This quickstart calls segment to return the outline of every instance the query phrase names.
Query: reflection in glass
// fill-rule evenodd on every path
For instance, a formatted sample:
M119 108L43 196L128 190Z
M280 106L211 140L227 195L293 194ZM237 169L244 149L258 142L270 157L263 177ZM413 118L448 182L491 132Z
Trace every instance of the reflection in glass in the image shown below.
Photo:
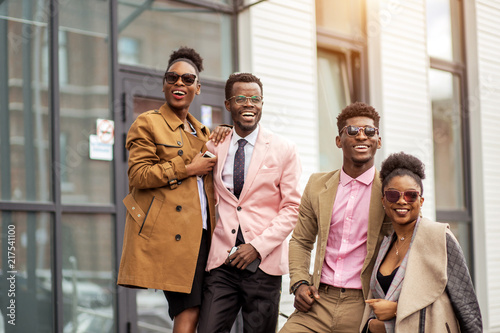
M316 0L316 20L317 26L357 39L362 36L364 36L364 26L362 16L363 10L362 5L362 1L358 0L353 1L337 0Z
M62 272L63 280L62 284L64 307L63 312L64 332L72 332L76 326L79 332L94 332L93 327L98 327L98 332L114 332L114 303L115 281L113 245L114 241L113 226L113 221L110 215L85 215L67 214L63 216L62 231Z
M460 82L459 78L448 72L430 69L429 77L433 118L434 156L435 187L436 195L436 207L438 210L465 209L464 188L463 153L462 130L463 123L461 108Z
M51 153L49 99L49 86L43 78L43 70L48 64L47 49L43 48L47 27L48 1L14 0L0 1L0 142L1 146L0 157L0 200L48 202L52 200L50 159Z
M335 139L338 134L336 117L346 105L350 104L349 90L347 80L347 71L344 59L341 54L318 50L318 113L320 166L320 171L330 171L340 168L342 164L342 154L341 150L335 148Z
M51 231L52 219L49 214L39 213L22 213L3 211L0 214L1 243L0 250L1 255L0 260L0 332L32 332L51 333L55 331L53 326L54 310L51 269L53 256L51 252L52 244Z
M455 0L427 0L427 44L429 57L430 56L452 61L461 61L461 13L460 11L461 1Z
M65 85L61 84L60 97L60 121L61 131L60 136L61 164L58 168L58 175L61 179L62 203L86 204L91 203L108 204L113 201L112 182L113 165L111 161L103 159L89 158L89 150L101 144L105 145L103 149L108 149L109 155L112 159L112 141L107 137L98 136L97 119L112 119L109 97L110 92L109 63L109 53L110 49L108 29L109 21L109 1L68 1L59 7L60 11L59 16L60 20L59 35L64 34L65 38L59 40L60 53L67 56L65 63L68 67L60 72L60 81L66 80ZM113 127L106 129L109 133L113 133ZM98 142L90 141L95 138Z
M231 42L231 16L226 14L218 13L205 8L192 5L181 4L177 1L132 0L125 2L119 2L118 12L119 18L119 63L133 65L140 65L160 71L165 71L170 53L181 46L193 47L204 59L204 70L201 78L226 79L232 71Z

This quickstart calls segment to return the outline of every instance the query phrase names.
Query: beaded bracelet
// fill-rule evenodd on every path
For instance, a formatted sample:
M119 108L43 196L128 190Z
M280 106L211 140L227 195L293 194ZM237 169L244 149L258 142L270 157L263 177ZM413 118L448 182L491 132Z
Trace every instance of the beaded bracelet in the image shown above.
M295 296L295 293L300 286L300 285L305 284L307 284L309 287L309 282L305 280L301 280L297 282L292 286L291 290L292 288L292 292Z

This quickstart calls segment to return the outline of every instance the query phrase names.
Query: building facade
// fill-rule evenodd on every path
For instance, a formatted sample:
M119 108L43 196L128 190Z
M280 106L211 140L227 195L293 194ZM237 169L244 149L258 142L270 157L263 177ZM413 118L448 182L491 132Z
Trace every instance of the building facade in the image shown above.
M127 131L137 114L163 105L161 81L170 52L182 45L193 47L204 57L205 71L201 73L202 90L190 111L211 128L231 120L223 105L225 80L231 72L251 72L260 77L264 85L263 125L296 143L303 165L302 186L313 172L332 170L342 166L341 153L335 146L336 116L345 105L358 100L372 104L381 114L382 149L377 155L377 165L391 153L402 151L418 156L427 164L423 215L450 224L465 252L481 306L485 332L500 332L500 248L496 240L500 235L500 226L493 213L500 204L500 175L495 161L500 159L496 127L500 122L500 113L495 109L500 101L500 1L491 0L352 0L208 0L0 0L0 227L2 231L0 267L0 332L171 332L163 293L131 290L115 286L126 213L121 201L127 193L127 152L123 147ZM294 309L284 276L281 313L288 316Z

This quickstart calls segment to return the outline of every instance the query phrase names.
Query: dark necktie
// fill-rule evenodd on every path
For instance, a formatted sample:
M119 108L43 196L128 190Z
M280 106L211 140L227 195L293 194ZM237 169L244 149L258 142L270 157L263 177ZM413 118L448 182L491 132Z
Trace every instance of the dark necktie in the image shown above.
M233 177L233 187L234 195L239 198L244 182L245 155L244 148L247 142L245 139L239 139L238 142L238 148L235 154L234 160ZM241 230L241 226L239 226L238 229L237 237L235 245L237 246L245 243L243 235Z
M247 142L245 139L239 139L238 142L238 148L235 154L234 160L233 179L233 186L235 197L239 198L244 182L244 178L245 156L244 147Z

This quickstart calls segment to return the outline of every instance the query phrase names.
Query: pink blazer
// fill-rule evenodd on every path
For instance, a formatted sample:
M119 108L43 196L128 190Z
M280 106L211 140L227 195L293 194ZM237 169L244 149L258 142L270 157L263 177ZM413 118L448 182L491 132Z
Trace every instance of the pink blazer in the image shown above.
M240 224L246 242L254 246L262 258L259 268L269 275L282 275L288 273L288 243L286 239L296 225L300 201L299 180L301 173L301 165L294 145L281 137L265 130L261 125L243 188L239 200L224 186L221 175L226 159L231 137L227 136L224 142L215 147L210 140L207 144L208 150L217 155L218 160L213 172L216 203L218 211L218 218L212 239L207 266L207 272L222 265L227 257L229 249L234 246L236 240L238 227Z

